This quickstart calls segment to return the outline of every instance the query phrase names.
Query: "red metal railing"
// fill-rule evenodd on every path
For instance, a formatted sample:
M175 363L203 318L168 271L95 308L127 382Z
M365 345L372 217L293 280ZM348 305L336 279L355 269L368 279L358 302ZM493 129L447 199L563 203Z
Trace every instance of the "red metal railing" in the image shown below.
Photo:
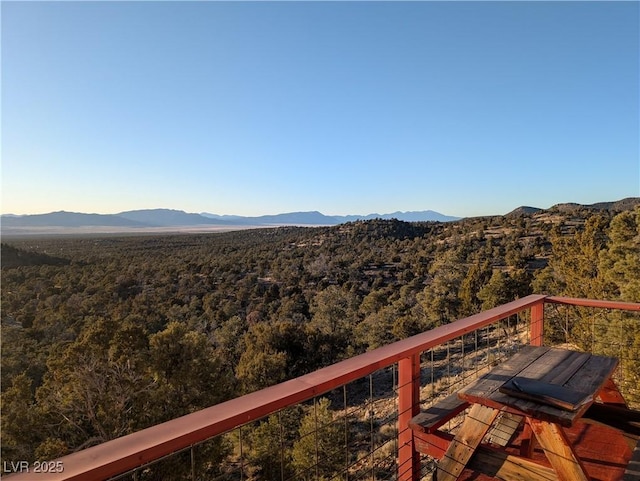
M530 295L523 298L354 357L300 377L211 407L60 458L52 465L63 467L62 472L30 473L23 472L7 476L11 481L28 480L93 480L106 479L127 472L156 460L275 413L283 409L306 401L387 367L398 364L397 401L398 445L397 450L398 481L415 481L419 480L420 460L411 432L408 428L409 420L420 410L420 356L423 352L517 314L526 314L529 324L529 342L534 345L543 345L545 304L551 304L640 311L640 303L619 302Z

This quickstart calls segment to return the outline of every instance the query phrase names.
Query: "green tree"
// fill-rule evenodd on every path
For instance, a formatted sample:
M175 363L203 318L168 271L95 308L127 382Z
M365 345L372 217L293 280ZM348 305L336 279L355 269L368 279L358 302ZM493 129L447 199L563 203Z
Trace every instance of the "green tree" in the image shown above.
M236 376L241 381L243 388L243 392L251 392L257 390L276 384L285 380L287 371L287 355L283 352L266 352L259 349L254 346L250 346L242 355L236 369Z
M238 364L242 355L246 348L244 334L248 329L248 325L245 318L238 316L234 316L215 330L212 335L221 361L224 365L225 370L232 373L235 368Z
M593 298L603 297L603 285L602 280L598 275L598 263L600 254L607 245L607 230L609 222L607 216L593 215L586 220L584 228L573 235L565 235L561 230L557 229L552 236L552 256L548 265L553 272L552 285L548 287L552 292L572 297Z
M434 327L452 322L458 318L461 305L461 300L458 294L465 275L464 260L457 250L446 251L444 255L434 262L429 272L432 277L431 281L417 297L418 302L422 305L426 318L426 327Z
M378 311L370 314L360 323L355 328L356 337L369 349L374 349L390 343L396 340L393 330L394 323L396 319L396 314L392 306L386 306Z
M490 279L492 275L492 270L487 260L483 262L476 261L470 266L465 277L462 282L460 287L459 294L461 304L460 309L460 315L464 317L476 313L481 309L482 303L478 297L478 293L482 288Z
M564 232L560 225L551 235L552 253L548 267L537 273L533 284L537 292L571 297L592 298L605 298L606 285L599 271L599 260L602 252L607 249L609 218L604 215L592 215L586 219L584 226L573 235ZM593 313L591 309L575 309L569 320L550 318L544 335L548 342L573 342L585 349L590 349L594 339L594 333L590 327Z
M640 302L640 207L635 210L621 213L612 219L608 235L610 240L606 249L600 252L598 268L607 291L608 295L618 299L633 302Z
M120 340L124 343L115 350L114 334L118 332L117 324L111 320L99 318L87 326L76 341L52 352L47 363L48 371L41 386L35 391L38 407L42 414L41 421L43 431L49 432L48 451L53 446L66 446L70 449L77 449L110 440L146 426L150 422L148 401L152 388L152 379L135 368L138 364L134 359L109 356L110 347L121 354L127 351L124 340L125 336ZM54 454L61 455L67 453L61 452Z
M291 455L290 450L286 450L282 443L281 428L277 415L270 416L251 432L247 459L252 467L253 475L259 479L266 481L279 481L289 474L291 459Z
M621 213L612 219L608 234L610 240L607 248L600 253L599 272L609 298L632 302L640 302L640 207L635 210ZM637 316L623 311L606 314L607 321L603 326L604 331L600 333L602 353L621 357L620 373L623 377L624 387L631 387L624 393L627 402L640 403L640 393L636 390L640 382L640 327ZM617 347L621 345L628 347L622 353Z
M492 275L488 283L481 288L477 295L478 299L482 301L482 309L486 310L528 295L530 291L530 277L525 270L518 270L512 273L507 273L500 270L495 270Z
M2 451L2 459L12 461L33 459L33 453L44 439L42 429L40 429L37 408L32 390L32 380L24 373L23 373L13 378L11 386L3 392L1 397L2 407L1 411L2 429L1 433L2 437L1 447Z
M299 439L293 444L293 466L296 474L295 478L304 481L309 481L319 479L342 479L339 474L345 459L341 456L344 439L344 434L340 426L334 423L333 416L330 410L330 402L326 398L322 398L309 408L307 413L302 419L299 431Z
M293 474L292 469L292 448L294 441L297 437L303 409L298 405L274 414L263 420L253 429L249 431L246 455L252 476L265 481L279 481L283 479L291 479Z
M317 364L318 352L309 349L309 345L312 341L306 332L304 326L292 321L282 321L269 324L264 322L253 324L244 336L245 350L242 354L236 369L236 376L242 383L244 392L248 392L266 387L313 370Z
M225 377L220 375L222 362L204 334L189 330L183 323L173 322L168 325L166 329L149 337L149 361L155 385L156 406L163 413L162 417L168 419L216 404L229 397L231 391Z
M331 285L318 293L314 298L311 307L312 316L311 326L319 330L324 333L335 335L347 335L353 325L357 320L357 309L359 305L358 299L349 291L334 285Z

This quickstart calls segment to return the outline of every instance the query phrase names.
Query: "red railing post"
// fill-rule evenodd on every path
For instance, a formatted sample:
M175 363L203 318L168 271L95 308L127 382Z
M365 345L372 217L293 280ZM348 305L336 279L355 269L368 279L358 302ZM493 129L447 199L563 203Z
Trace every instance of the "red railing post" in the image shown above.
M418 481L420 474L420 457L415 445L412 431L409 427L410 419L419 413L420 391L420 354L415 354L398 361L398 461L399 481Z
M544 312L544 298L541 301L531 306L531 316L530 339L530 344L534 346L543 346Z

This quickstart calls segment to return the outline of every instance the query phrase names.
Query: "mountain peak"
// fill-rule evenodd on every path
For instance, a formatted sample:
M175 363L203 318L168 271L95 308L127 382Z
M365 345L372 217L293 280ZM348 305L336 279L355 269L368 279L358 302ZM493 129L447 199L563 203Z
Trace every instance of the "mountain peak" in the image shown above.
M506 214L507 217L512 217L528 215L534 214L542 211L543 209L535 207L527 206L521 206Z

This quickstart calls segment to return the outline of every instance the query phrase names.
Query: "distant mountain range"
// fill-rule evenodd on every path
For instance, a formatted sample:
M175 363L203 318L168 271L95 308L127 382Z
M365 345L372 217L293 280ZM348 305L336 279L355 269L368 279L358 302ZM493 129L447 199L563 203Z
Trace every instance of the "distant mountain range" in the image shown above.
M2 235L69 233L130 232L198 231L219 230L232 230L253 227L262 227L286 225L311 226L330 226L359 220L384 219L396 219L409 222L431 221L446 222L459 220L459 217L448 216L431 210L362 215L328 216L317 211L285 213L252 217L206 213L188 213L180 210L164 209L130 210L116 214L92 214L60 211L46 214L26 215L2 215L0 219L1 223ZM569 212L580 209L620 211L631 209L640 203L640 198L635 197L613 202L605 202L589 205L584 205L572 203L558 204L550 208L546 212ZM536 207L522 206L505 215L510 216L531 215L545 210Z
M444 215L434 211L397 212L388 214L351 215L345 216L328 216L316 211L286 213L253 217L204 213L199 214L169 209L147 209L121 212L117 214L91 214L61 211L44 214L28 215L1 215L2 234L50 232L53 230L82 228L86 231L107 231L152 229L159 230L163 228L174 230L181 228L203 228L219 226L224 228L245 227L261 227L287 225L329 226L357 220L382 219L397 219L407 221L437 221L444 222L458 220L458 217Z
M224 221L235 222L251 225L280 225L284 224L307 225L333 225L360 220L383 219L396 219L409 222L418 221L436 221L445 222L459 220L459 217L448 216L431 210L421 211L397 212L386 214L381 214L375 213L364 215L328 216L316 211L288 213L255 217L225 216L220 216L215 214L203 213L201 215L208 218Z

